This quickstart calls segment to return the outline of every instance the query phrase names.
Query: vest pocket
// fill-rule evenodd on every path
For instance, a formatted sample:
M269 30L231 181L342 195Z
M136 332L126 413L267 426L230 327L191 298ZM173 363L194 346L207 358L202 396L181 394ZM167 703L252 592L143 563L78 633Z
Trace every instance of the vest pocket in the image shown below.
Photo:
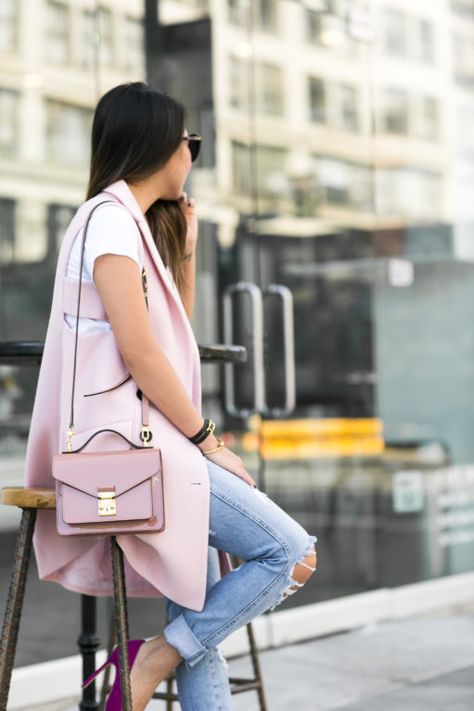
M79 333L78 337L76 359L76 380L77 394L81 399L111 392L118 389L133 378L118 348L113 331L96 333ZM69 383L68 387L72 388L72 375L76 349L76 333L63 322L63 378L63 382Z
M125 383L129 381L128 380L132 378L132 376L130 373L124 378L123 378L117 383L108 388L94 392L90 393L84 393L83 396L86 397L93 396L99 394L105 393L115 389L119 387Z

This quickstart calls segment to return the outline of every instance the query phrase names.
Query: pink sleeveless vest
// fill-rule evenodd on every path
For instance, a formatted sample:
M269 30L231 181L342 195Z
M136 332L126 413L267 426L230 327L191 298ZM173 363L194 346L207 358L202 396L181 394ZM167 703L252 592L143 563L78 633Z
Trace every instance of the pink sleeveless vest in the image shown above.
M95 204L107 199L120 201L130 212L142 230L142 254L147 271L149 316L156 339L175 369L195 407L201 412L201 382L199 350L189 320L170 272L164 265L143 214L126 182L121 179L80 206L66 231L58 256L51 309L37 385L27 445L25 487L55 487L51 472L52 455L66 449L66 431L69 424L75 332L65 321L64 313L76 314L78 281L66 277L67 262L74 239ZM153 433L152 445L161 447L163 460L166 531L154 534L122 534L116 538L124 553L127 594L131 597L166 597L186 607L199 611L203 609L206 592L210 492L206 458L150 401L150 426ZM74 448L80 446L97 429L111 427L122 432L135 443L140 444L141 402L136 396L137 385L132 378L122 384L129 372L111 332L78 335L74 403ZM113 595L109 537L93 535L61 537L56 532L55 510L38 510L33 543L40 579L56 582L73 591L98 596ZM95 284L82 281L80 315L92 318L107 318ZM93 440L108 449L123 441L119 436L105 433ZM221 577L232 568L228 554L219 549Z

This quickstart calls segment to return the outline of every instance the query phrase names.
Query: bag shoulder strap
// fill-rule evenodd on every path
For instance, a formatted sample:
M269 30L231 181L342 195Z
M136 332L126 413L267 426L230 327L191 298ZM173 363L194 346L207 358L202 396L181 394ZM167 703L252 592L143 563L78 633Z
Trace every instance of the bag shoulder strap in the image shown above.
M89 213L84 228L81 251L81 259L79 273L79 283L77 307L73 370L70 417L69 425L67 433L67 452L72 452L72 437L75 433L74 428L74 400L75 382L77 359L78 335L80 305L82 281L82 275L86 237L89 224L94 211L100 206L107 203L114 204L119 204L114 200L105 200L96 204ZM142 416L142 422L140 434L140 439L146 443L143 447L147 447L152 438L152 433L149 427L148 419L149 415L149 400L139 388L136 393L140 392ZM148 311L148 305L146 271L145 266L142 267L142 285L147 309ZM138 448L143 448L139 445L133 445ZM140 230L140 237L142 238Z

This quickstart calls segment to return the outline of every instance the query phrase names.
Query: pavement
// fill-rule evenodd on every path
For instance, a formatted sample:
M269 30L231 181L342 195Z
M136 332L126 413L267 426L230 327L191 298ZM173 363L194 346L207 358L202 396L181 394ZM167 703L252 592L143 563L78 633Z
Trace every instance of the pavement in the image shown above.
M332 710L355 711L474 711L474 593L472 604L447 608L408 618L363 626L355 630L260 652L259 656L263 675L268 711L327 711ZM233 696L234 711L259 711L256 693L252 691ZM77 699L72 698L46 706L29 707L28 711L77 711ZM230 675L252 675L248 656L228 660ZM166 703L157 699L147 706L147 711L161 711ZM179 705L175 703L173 708L179 711Z

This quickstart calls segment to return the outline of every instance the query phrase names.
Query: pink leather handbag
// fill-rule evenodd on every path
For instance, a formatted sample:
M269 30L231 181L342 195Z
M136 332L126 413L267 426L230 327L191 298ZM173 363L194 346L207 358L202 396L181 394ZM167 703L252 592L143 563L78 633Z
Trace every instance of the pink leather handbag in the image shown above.
M52 473L55 480L56 500L56 524L58 534L65 535L142 533L163 531L165 527L162 464L161 450L148 444L153 437L148 424L149 401L141 391L142 413L142 425L139 438L146 444L138 446L117 430L105 428L97 431L78 449L72 450L72 438L74 434L73 407L78 335L79 315L85 240L90 219L95 209L108 200L97 204L90 213L85 225L82 248L78 299L70 423L67 435L67 450L53 456ZM132 448L110 449L104 451L82 452L92 439L104 432L114 433L130 444ZM146 304L148 309L146 274L143 266L142 282Z

